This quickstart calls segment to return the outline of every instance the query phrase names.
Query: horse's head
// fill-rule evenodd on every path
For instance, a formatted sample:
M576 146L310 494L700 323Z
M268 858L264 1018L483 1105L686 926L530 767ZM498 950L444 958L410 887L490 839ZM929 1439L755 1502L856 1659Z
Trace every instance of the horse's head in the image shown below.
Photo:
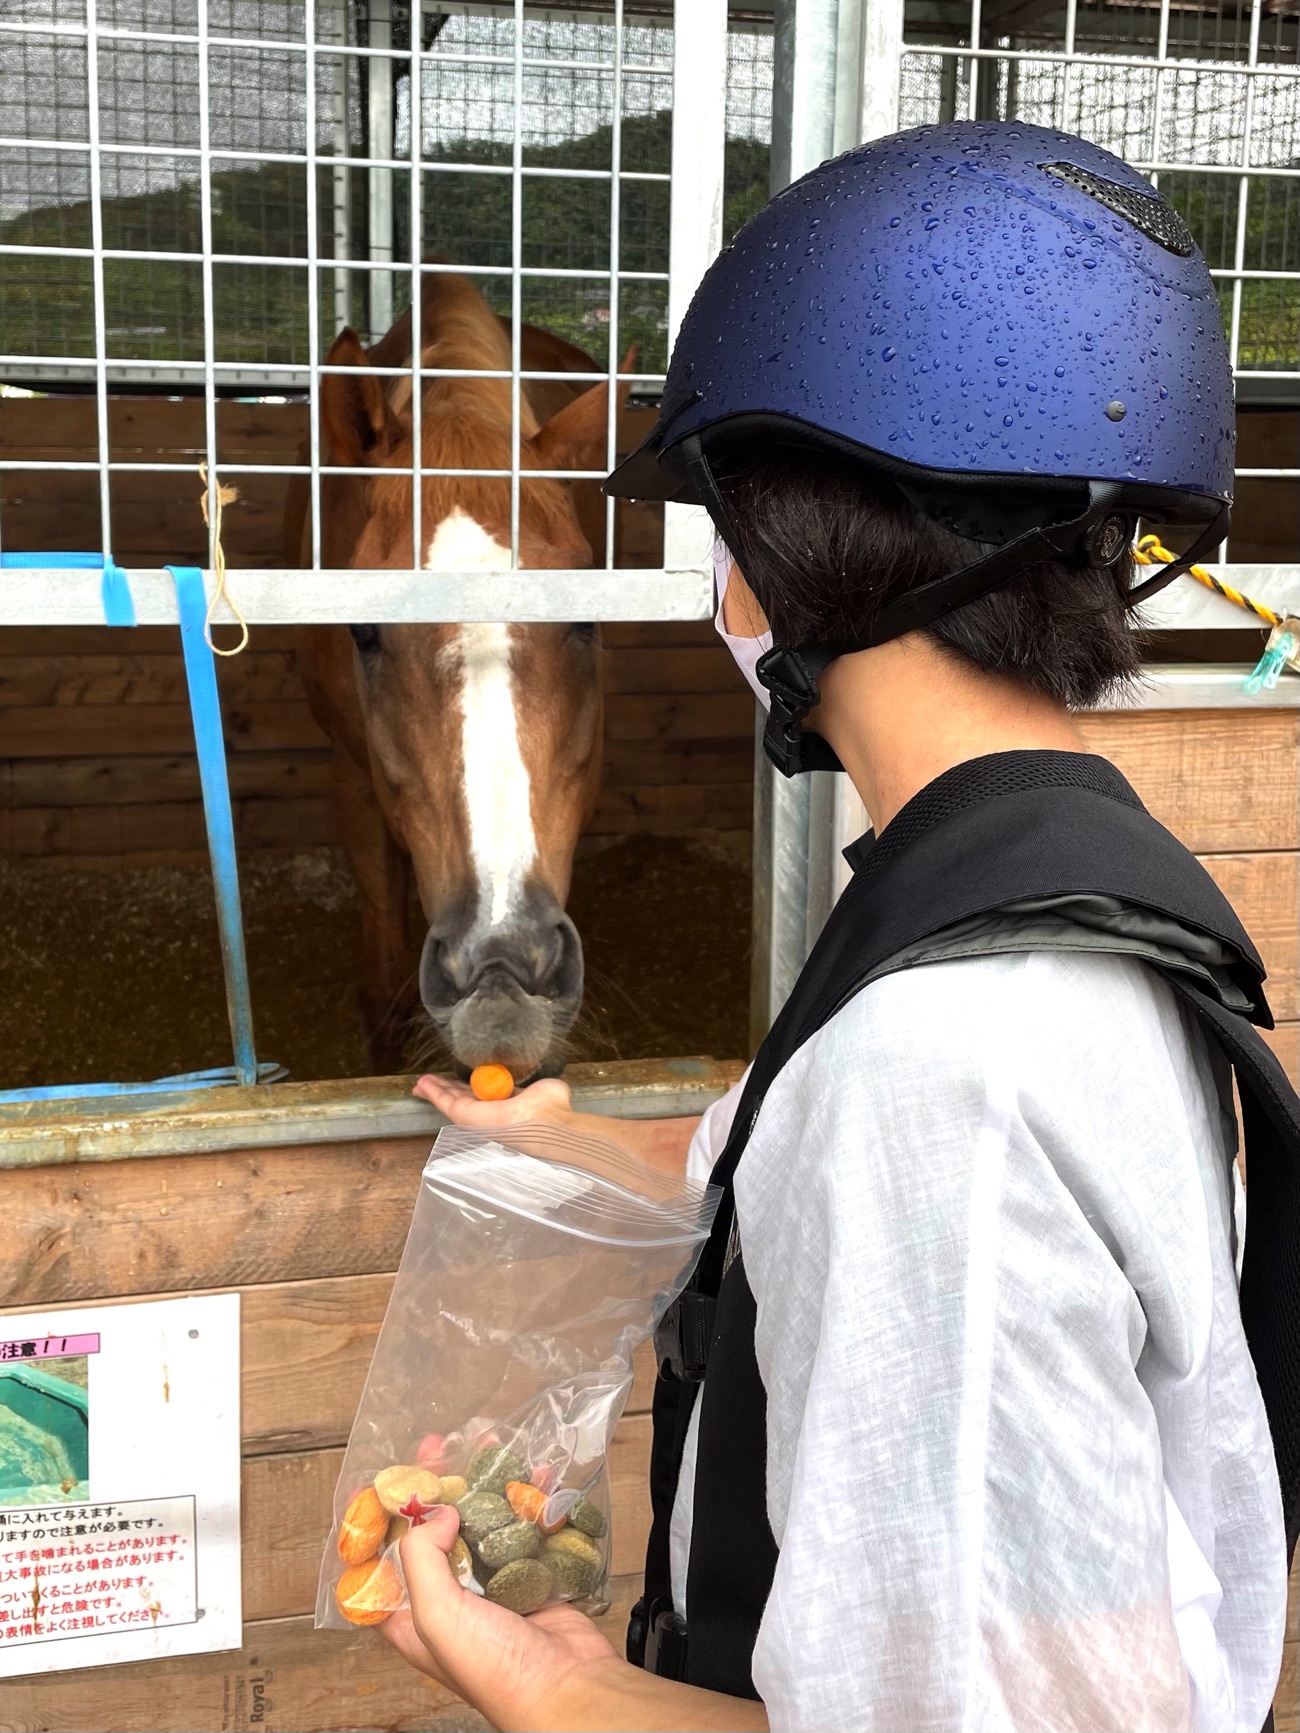
M583 947L565 910L574 846L598 792L602 725L599 631L593 624L354 626L352 657L373 787L392 833L411 856L427 928L418 975L421 999L445 1044L461 1067L500 1061L520 1077L558 1071L583 991ZM325 517L323 563L368 568L496 571L510 565L510 483L500 478L424 477L421 548L413 549L410 382L377 375L355 335L345 330L330 351L329 364L356 370L322 377L321 416L328 462L376 469ZM479 378L427 381L422 400L422 458L425 468L510 469L511 417L509 382ZM425 366L509 369L509 342L476 290L463 279L442 275L424 299ZM540 426L524 392L521 404L521 460L526 469L596 468L604 462L608 397L603 385L581 393ZM520 483L520 565L544 569L588 566L592 557L566 482L537 477Z

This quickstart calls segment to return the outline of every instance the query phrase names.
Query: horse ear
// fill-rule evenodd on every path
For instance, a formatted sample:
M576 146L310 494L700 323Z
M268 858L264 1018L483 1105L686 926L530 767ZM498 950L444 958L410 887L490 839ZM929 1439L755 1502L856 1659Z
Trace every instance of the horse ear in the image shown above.
M384 439L388 429L389 413L381 379L371 371L366 353L355 330L345 327L334 341L326 358L326 366L357 369L356 374L323 373L320 388L320 409L322 429L330 458L336 464L349 467L364 464Z
M550 418L530 443L534 466L543 469L603 469L606 464L609 388L606 382L584 392ZM639 350L634 344L622 362L619 372L628 372L634 364ZM630 381L617 387L617 409L624 408L630 389Z

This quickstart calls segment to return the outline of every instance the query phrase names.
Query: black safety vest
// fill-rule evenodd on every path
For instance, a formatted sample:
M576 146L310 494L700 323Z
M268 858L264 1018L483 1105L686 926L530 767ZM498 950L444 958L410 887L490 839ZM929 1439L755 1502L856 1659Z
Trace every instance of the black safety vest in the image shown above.
M1128 931L1186 935L1186 961L1166 943L1153 943L1146 956L1220 1046L1236 1071L1245 1135L1250 1211L1239 1297L1243 1322L1270 1424L1283 1496L1289 1558L1300 1526L1300 1100L1254 1024L1271 1028L1260 958L1223 895L1195 858L1147 812L1121 774L1097 756L1053 752L1012 752L977 759L943 774L909 802L881 834L848 851L854 873L755 1060L712 1181L723 1188L723 1201L693 1279L659 1331L651 1478L654 1517L646 1566L646 1593L629 1629L628 1658L705 1688L753 1698L752 1653L778 1557L766 1516L766 1398L755 1356L755 1306L735 1229L733 1177L770 1084L794 1053L862 988L885 973L961 952L946 940L983 915L1054 904L1117 908ZM689 1632L672 1615L667 1536L688 1422L702 1388L687 1594ZM1099 930L1095 950L1117 949ZM1002 949L1036 948L1013 940Z

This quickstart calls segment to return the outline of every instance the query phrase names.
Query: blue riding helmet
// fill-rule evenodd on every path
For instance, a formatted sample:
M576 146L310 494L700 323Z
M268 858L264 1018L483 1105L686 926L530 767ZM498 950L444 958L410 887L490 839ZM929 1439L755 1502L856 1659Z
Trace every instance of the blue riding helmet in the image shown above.
M1187 227L1166 200L1117 156L1062 131L1014 122L957 122L913 129L848 151L777 194L710 266L694 296L674 348L656 428L607 478L607 494L703 504L744 569L744 550L715 482L782 444L828 451L896 484L922 513L991 550L972 565L895 598L852 644L777 647L759 667L773 700L768 752L786 773L835 763L824 742L801 738L800 722L817 700L816 676L833 656L897 637L974 600L1041 560L1113 564L1128 546L1136 519L1206 526L1185 556L1130 592L1135 603L1164 585L1228 532L1236 436L1232 377L1214 283Z

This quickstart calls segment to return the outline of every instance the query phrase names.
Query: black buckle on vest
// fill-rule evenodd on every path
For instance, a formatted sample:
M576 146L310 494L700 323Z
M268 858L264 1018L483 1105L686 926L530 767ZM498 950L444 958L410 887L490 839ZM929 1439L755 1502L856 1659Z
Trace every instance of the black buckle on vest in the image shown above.
M688 1642L686 1622L666 1603L657 1599L649 1609L648 1635L645 1648L645 1670L659 1677L681 1682L687 1681Z
M686 1383L700 1383L704 1378L713 1337L717 1304L716 1298L687 1287L668 1308L655 1331L654 1342L660 1377Z

